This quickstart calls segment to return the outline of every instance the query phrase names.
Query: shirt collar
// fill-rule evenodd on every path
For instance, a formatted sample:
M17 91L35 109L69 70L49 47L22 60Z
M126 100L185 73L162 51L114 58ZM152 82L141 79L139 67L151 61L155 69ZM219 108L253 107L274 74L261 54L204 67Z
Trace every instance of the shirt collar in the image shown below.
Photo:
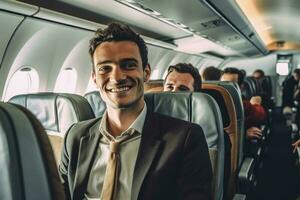
M147 106L145 102L144 101L144 106L142 110L135 120L129 127L128 129L123 132L122 132L120 136L121 136L125 133L132 129L133 129L139 133L140 135L142 132L146 116L147 110ZM107 128L107 112L106 110L103 116L101 121L100 126L99 128L101 133L104 131L104 132L109 134L110 135Z

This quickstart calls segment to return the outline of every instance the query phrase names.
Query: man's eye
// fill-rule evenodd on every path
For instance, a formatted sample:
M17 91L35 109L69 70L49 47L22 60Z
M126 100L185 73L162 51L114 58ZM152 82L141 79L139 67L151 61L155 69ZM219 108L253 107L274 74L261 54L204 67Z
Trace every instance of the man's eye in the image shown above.
M169 85L168 87L167 85L167 90L170 91L174 90L173 89L173 86Z
M181 87L179 87L179 91L190 91L189 88Z
M125 62L121 64L122 68L125 69L135 69L137 66L138 65L134 62Z
M105 73L109 71L110 67L108 66L101 66L97 68L97 71L100 73Z

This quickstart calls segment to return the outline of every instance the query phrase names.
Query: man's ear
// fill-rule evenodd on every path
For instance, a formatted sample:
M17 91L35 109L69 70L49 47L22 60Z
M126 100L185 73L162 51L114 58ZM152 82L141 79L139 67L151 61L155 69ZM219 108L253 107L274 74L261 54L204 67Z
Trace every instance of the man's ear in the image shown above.
M151 72L151 68L149 64L147 64L144 70L144 82L147 82L150 78Z

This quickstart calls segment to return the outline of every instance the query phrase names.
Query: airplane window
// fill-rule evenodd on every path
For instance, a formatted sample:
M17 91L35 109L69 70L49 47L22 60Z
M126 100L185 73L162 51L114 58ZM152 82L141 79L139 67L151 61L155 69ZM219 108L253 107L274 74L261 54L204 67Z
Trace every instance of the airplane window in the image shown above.
M7 101L12 97L16 95L30 93L38 92L39 84L39 78L38 74L36 70L30 67L23 67L23 68L15 72L10 79L7 80L7 87L5 88L4 97L4 101Z
M91 91L96 91L97 89L97 88L91 76L88 84L88 85L86 89L86 92L84 93L93 92Z
M77 77L77 73L75 69L73 68L66 68L62 70L58 76L55 87L54 92L67 93L74 93L76 88Z
M289 63L287 62L279 62L277 63L276 64L276 73L278 73L280 75L288 75L289 71Z

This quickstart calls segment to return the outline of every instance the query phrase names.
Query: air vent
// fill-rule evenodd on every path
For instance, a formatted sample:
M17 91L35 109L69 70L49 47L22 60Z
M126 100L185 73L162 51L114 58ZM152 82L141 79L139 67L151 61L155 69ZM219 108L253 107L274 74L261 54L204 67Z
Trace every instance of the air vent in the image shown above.
M201 23L201 24L204 28L209 29L220 27L225 25L225 22L221 19L215 19L210 21L204 22Z

